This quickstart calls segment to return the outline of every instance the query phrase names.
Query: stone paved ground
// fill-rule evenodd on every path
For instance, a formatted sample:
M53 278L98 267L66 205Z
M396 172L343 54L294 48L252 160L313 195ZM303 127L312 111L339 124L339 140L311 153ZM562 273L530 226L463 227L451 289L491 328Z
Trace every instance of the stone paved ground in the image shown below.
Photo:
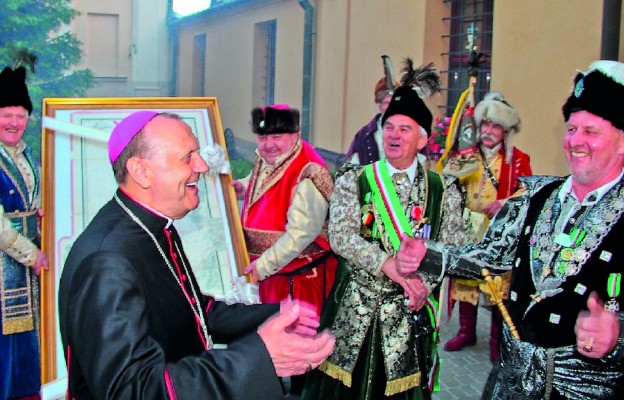
M440 329L440 356L443 360L440 379L441 385L441 390L433 395L433 400L479 400L484 385L492 366L489 357L489 332L491 311L479 306L477 330L477 344L473 347L468 347L458 352L447 352L443 350L444 343L455 335L459 329L457 306L451 319L447 322L445 312Z
M446 312L444 313L440 331L440 356L443 360L441 372L441 390L433 394L432 400L479 400L484 385L492 366L489 357L489 333L491 312L483 307L479 307L477 330L478 337L476 346L467 348L458 352L447 352L442 349L445 342L456 334L459 328L457 306L451 319L446 322ZM300 399L293 395L285 397L289 400L295 400Z

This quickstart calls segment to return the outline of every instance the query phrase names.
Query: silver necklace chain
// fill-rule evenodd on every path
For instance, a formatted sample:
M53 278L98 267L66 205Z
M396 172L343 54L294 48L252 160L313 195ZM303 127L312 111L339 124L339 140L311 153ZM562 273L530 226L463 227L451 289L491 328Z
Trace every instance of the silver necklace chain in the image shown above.
M162 258L165 262L171 273L183 292L185 293L184 287L173 267L166 256L164 251L153 234L131 210L118 198L117 193L113 196L120 206L131 218L137 224L146 232L153 242ZM201 304L192 282L189 282L194 299L196 303L196 308L192 303L188 295L184 296L189 304L195 316L200 323L200 324L205 341L205 349L207 350L211 349L213 345L211 336L207 333L207 327L201 308ZM175 246L182 262L183 267L187 277L190 277L188 269L177 243L174 241Z

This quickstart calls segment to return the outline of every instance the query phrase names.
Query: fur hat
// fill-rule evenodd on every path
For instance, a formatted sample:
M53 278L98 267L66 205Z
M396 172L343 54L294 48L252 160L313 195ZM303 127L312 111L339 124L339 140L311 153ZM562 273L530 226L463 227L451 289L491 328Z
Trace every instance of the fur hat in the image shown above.
M431 113L426 105L414 88L407 86L401 86L396 90L388 107L382 118L382 126L390 116L398 114L404 115L409 117L418 123L418 125L424 129L429 136L430 135L433 118Z
M300 131L300 114L298 109L291 108L285 104L275 104L265 107L254 108L251 113L252 117L252 131L257 134L263 135L287 133L295 133Z
M507 134L520 132L521 127L521 123L518 112L508 103L505 100L502 94L498 92L490 92L485 95L483 100L476 105L474 113L476 125L479 126L483 120L489 120L503 127Z
M571 94L562 108L564 119L568 121L571 113L583 110L600 117L610 122L617 129L624 130L624 115L621 109L621 105L624 101L624 64L616 61L600 60L592 63L589 67L589 71L585 72L578 72L574 79L575 86Z
M411 58L405 58L404 63L402 85L396 90L386 111L382 117L381 124L383 125L390 116L398 114L408 116L418 123L428 134L430 135L433 118L430 111L422 99L440 91L440 79L434 68L432 63L422 66L418 68L414 68Z
M33 106L31 101L26 83L26 71L25 67L21 66L13 70L9 67L5 67L0 74L0 108L15 106L22 106L28 111L29 115L32 113Z

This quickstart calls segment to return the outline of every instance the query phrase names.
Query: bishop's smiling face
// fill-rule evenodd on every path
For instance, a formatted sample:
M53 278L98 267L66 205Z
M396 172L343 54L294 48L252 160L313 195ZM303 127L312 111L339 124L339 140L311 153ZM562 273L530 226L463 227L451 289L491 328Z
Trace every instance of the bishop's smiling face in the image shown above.
M208 171L208 166L199 153L199 145L189 126L181 120L170 119L158 116L146 125L145 130L146 139L150 141L150 154L145 161L151 173L150 185L148 189L150 194L150 201L147 205L159 212L173 219L180 219L199 205L199 197L197 184L201 174Z

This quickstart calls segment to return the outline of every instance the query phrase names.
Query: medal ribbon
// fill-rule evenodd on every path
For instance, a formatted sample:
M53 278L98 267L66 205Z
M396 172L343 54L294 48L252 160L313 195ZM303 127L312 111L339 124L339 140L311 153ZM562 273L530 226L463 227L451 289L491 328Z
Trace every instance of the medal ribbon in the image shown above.
M611 273L608 279L607 286L607 288L608 296L612 298L619 296L621 284L621 274L619 273Z
M365 166L365 173L373 194L373 201L377 208L390 241L395 251L398 251L402 239L405 234L411 237L413 235L409 221L404 211L399 198L395 190L384 160Z

